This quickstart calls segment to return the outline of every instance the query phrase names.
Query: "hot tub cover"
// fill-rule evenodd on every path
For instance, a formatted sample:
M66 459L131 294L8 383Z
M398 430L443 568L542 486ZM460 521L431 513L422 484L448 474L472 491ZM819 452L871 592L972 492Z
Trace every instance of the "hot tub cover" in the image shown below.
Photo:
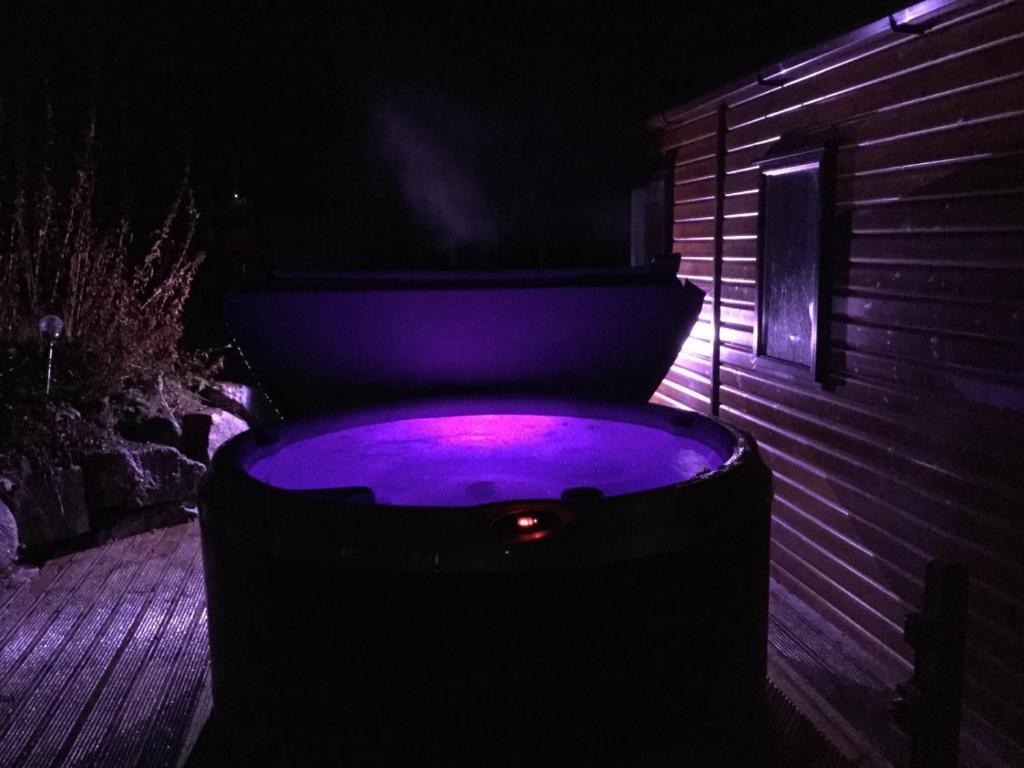
M224 308L227 327L265 388L287 414L307 413L341 405L356 405L407 398L487 394L559 396L588 399L646 401L663 378L698 317L705 293L689 282L681 283L673 269L427 273L277 273L267 279L242 285L227 295Z

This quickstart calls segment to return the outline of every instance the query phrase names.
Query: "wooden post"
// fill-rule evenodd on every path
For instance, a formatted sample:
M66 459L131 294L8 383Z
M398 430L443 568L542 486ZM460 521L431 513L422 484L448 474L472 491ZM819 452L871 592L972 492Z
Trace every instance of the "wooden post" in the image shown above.
M190 413L183 416L181 422L182 431L181 442L181 450L184 455L191 459L205 463L209 462L209 436L212 420L209 413Z
M724 248L724 216L727 142L728 125L727 118L728 106L724 101L718 106L716 136L715 208L712 294L712 315L711 386L709 406L709 413L713 416L719 416L720 392L720 359L721 291Z
M894 717L911 738L910 768L957 768L958 754L967 609L968 575L964 565L935 560L927 565L923 611L907 614L903 638L916 650L913 678L897 687L899 697L895 703Z

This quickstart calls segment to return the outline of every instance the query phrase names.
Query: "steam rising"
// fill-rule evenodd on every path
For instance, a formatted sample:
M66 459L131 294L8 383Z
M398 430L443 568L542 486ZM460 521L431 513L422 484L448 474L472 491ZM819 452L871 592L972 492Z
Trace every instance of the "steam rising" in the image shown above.
M415 219L436 238L437 245L447 251L466 247L484 249L495 246L500 238L499 220L479 180L482 146L479 120L465 110L439 99L430 107L420 103L391 99L377 104L373 111L373 122L380 152L397 183L406 206Z

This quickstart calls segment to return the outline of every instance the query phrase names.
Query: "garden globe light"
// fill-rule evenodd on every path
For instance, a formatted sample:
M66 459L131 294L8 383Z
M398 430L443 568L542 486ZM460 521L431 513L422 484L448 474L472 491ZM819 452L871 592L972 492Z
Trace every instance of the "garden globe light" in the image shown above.
M39 320L38 329L41 337L47 348L47 365L45 389L45 393L48 397L51 388L54 344L64 331L64 324L60 317L50 314L44 316Z
M49 314L44 316L39 320L38 329L40 334L44 341L52 344L63 332L64 328L64 324L61 318L55 315Z

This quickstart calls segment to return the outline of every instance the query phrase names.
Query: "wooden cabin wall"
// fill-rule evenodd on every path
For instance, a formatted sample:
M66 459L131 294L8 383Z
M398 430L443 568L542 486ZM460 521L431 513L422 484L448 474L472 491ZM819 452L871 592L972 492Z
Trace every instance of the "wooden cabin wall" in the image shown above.
M937 556L965 562L972 578L964 737L992 741L1013 752L1024 738L1024 359L1024 2L952 3L912 21L930 25L923 35L878 24L781 64L717 95L661 116L662 149L674 160L673 250L682 255L680 273L708 292L700 322L653 400L718 415L753 434L775 475L772 576L867 647L894 681L908 674L912 651L901 638L904 613L921 606L926 561ZM838 242L825 257L831 270L831 330L825 347L828 378L823 386L778 380L751 365L757 270L758 161L782 133L831 127L838 137L835 222Z

